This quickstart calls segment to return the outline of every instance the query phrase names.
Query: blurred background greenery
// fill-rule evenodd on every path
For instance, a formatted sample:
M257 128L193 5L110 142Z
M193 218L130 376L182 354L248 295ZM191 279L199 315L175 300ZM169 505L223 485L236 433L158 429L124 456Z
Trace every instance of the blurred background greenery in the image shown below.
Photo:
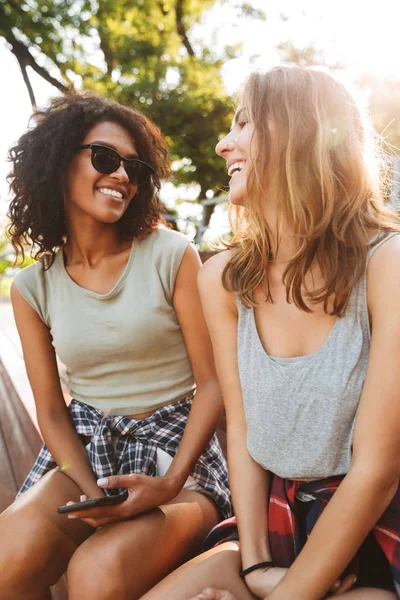
M298 3L283 2L287 11L277 12L276 2L225 0L0 0L0 41L18 65L33 109L36 104L36 92L38 77L47 84L53 95L62 93L71 88L90 89L141 109L159 125L168 141L173 162L174 182L166 186L165 193L168 215L174 225L192 237L204 249L222 233L228 232L225 215L226 195L228 180L224 162L215 158L215 142L229 129L234 109L232 94L242 77L231 73L231 84L227 84L226 65L240 65L245 39L260 35L261 25L274 21L276 33L299 15ZM347 73L352 66L346 63L346 52L332 53L328 44L315 44L315 4L305 2L301 18L304 25L301 43L294 36L287 38L271 35L258 39L259 51L247 56L247 63L256 64L259 57L269 51L270 63L281 62L325 66L338 73ZM377 132L382 134L393 154L400 153L400 71L369 69L364 66L353 72L352 79L367 99ZM371 45L381 46L388 32L374 32L374 14L358 0L353 1L360 6L359 21L351 23L354 44L361 43L357 37L368 25L371 29ZM0 226L0 295L7 290L12 272L13 257L4 235L6 221L4 217ZM358 13L347 14L346 2L338 2L335 16L343 26ZM211 236L206 233L213 213L216 225ZM386 51L386 61L396 57L394 38L392 55ZM397 16L393 11L387 14L388 23ZM341 30L336 32L336 45L340 44Z

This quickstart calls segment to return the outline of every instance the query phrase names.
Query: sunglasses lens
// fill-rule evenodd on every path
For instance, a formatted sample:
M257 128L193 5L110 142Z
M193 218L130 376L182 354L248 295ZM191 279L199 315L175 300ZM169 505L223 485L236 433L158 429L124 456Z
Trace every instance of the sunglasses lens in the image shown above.
M111 150L104 148L98 147L92 149L92 163L95 169L104 174L109 174L113 172L118 169L119 165L119 159L116 153Z
M151 169L147 165L142 163L138 161L130 162L128 164L127 160L124 164L125 169L131 183L136 185L140 185L144 184L148 180L151 173Z
M138 160L123 159L118 153L111 149L100 146L92 145L92 164L95 169L101 173L106 174L110 174L118 170L122 159L124 168L129 178L130 183L134 185L142 185L148 181L153 170L150 166Z

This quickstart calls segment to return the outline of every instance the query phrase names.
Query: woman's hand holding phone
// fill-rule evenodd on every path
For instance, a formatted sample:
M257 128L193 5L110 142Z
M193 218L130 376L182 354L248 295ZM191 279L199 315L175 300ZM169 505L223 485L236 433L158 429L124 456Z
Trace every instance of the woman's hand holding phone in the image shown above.
M102 498L94 499L94 503L89 506L86 502L93 502L85 496L81 496L81 503L85 501L85 506L78 506L73 502L67 503L66 508L61 507L63 513L68 513L67 518L71 519L76 518L80 519L89 525L95 528L120 520L125 520L153 509L172 500L181 490L181 483L174 478L166 476L162 477L155 477L138 474L112 476L98 480L97 485L102 488L110 489L125 488L128 494L127 499L115 504L111 501ZM76 505L73 509L67 508Z

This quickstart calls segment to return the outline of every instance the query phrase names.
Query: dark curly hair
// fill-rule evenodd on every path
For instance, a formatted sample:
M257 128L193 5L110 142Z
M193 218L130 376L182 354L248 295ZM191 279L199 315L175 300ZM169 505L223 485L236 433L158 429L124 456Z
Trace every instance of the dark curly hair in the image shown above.
M32 120L34 124L8 152L12 168L8 178L13 196L9 209L10 224L8 230L17 257L24 257L24 245L31 244L31 254L37 260L44 254L50 255L50 266L54 259L56 250L64 244L67 233L63 207L65 184L69 166L75 151L90 130L99 123L107 121L114 122L125 128L132 136L140 159L150 164L156 170L149 182L139 187L135 197L118 223L122 239L143 238L156 229L162 220L160 213L163 208L159 195L161 180L170 177L169 158L166 143L156 125L138 111L92 93L71 93L52 100L48 108L34 113Z

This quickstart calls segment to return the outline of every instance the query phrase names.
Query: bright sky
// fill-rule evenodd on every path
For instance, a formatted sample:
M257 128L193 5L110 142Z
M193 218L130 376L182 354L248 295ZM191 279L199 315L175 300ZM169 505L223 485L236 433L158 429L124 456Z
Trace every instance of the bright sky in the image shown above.
M326 0L281 0L267 3L263 0L253 0L252 5L266 10L268 17L266 22L240 18L233 7L234 1L220 1L191 35L210 41L214 47L224 44L243 43L243 56L225 65L223 73L228 92L234 92L245 76L250 60L261 66L270 67L279 62L279 57L274 48L279 42L290 40L297 46L313 45L323 51L328 61L346 64L346 75L349 80L356 80L359 75L366 72L379 76L394 76L400 79L400 62L398 58L398 31L400 20L400 0L381 0L369 3L364 0L337 0L333 3ZM6 211L7 187L5 181L8 166L6 162L7 149L26 129L31 111L30 100L16 61L13 56L6 48L4 41L0 41L0 78L3 83L0 99L0 214ZM38 104L45 104L47 99L57 91L35 74L30 73ZM282 21L281 16L289 17L287 21Z

